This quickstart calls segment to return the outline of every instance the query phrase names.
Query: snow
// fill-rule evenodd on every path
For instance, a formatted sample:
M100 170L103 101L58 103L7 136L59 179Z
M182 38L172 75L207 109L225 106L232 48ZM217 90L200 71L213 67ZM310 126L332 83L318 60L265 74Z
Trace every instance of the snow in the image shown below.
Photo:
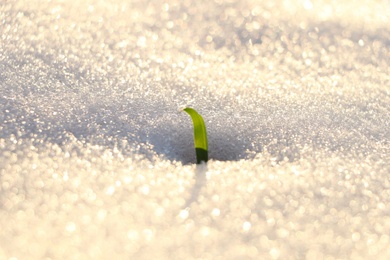
M337 259L390 259L390 2L386 0L340 1L326 0L262 1L242 0L184 1L56 0L34 1L21 0L0 2L0 259ZM204 117L208 132L210 161L205 165L195 165L191 119L178 109L190 105Z

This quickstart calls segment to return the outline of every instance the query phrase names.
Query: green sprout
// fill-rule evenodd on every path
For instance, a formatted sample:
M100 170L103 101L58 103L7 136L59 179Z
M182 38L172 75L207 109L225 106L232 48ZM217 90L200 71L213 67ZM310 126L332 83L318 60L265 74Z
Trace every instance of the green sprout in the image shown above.
M186 112L191 116L193 122L194 128L194 144L196 153L197 163L199 165L202 161L207 162L208 160L208 147L207 134L205 124L203 119L201 115L197 113L198 112L193 109L188 107L184 109L182 109Z

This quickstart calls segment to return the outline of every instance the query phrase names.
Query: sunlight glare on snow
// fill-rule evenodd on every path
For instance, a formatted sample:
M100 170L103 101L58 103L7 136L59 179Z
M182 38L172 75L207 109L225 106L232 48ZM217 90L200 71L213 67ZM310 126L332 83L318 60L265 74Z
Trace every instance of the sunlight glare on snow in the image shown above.
M145 1L97 0L80 1L58 0L32 1L2 1L0 10L0 259L316 259L323 258L362 259L390 259L390 180L390 125L390 41L390 3L384 0L342 1L329 0L259 1ZM192 122L179 108L192 106L205 118L209 142L209 163L195 166Z

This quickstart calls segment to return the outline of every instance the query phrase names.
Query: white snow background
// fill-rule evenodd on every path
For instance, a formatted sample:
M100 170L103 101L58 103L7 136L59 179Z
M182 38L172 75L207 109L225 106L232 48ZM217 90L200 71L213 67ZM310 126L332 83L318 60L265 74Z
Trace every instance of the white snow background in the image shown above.
M69 0L22 1L2 0L0 4L0 259L390 259L390 2L386 0L311 1L307 0L282 1L224 0L171 1ZM210 162L196 167L192 123L189 115L179 110L185 106L194 107L205 119L208 132Z

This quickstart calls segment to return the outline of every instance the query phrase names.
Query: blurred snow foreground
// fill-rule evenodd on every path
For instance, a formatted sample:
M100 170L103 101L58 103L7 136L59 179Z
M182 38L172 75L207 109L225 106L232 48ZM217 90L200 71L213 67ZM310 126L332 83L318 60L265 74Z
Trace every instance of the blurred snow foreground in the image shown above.
M376 259L390 259L390 1L312 1L306 0L284 1L219 0L209 1L70 1L0 1L0 259ZM177 109L187 105L193 107L204 117L208 129L210 160L207 165L195 165L191 119Z

